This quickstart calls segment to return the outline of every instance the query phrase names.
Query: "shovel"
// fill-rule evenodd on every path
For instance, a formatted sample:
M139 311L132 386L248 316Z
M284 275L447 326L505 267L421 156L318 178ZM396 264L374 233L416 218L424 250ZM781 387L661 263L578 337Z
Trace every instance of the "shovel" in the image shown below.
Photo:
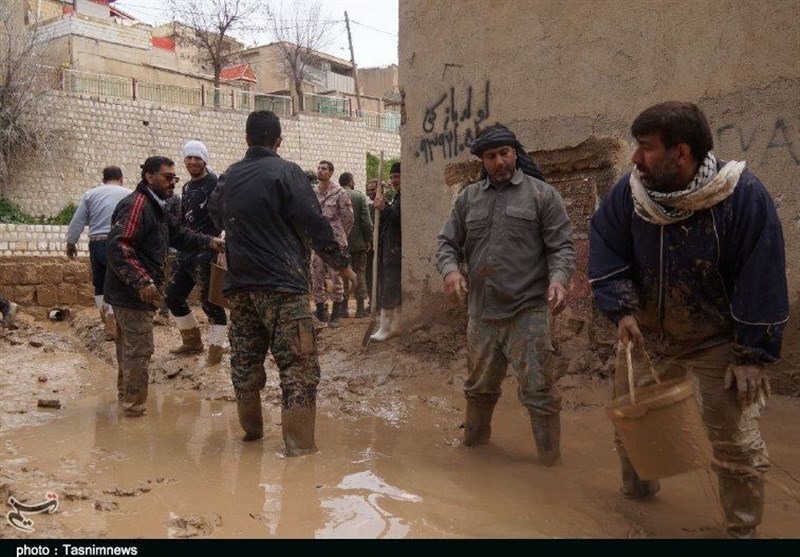
M374 252L372 273L371 312L370 321L364 335L362 342L362 347L366 348L369 344L370 338L375 328L377 319L377 299L379 247L380 212L376 207L373 234L373 248ZM382 185L382 176L384 157L384 152L381 150L378 168L378 194L382 195L381 187Z

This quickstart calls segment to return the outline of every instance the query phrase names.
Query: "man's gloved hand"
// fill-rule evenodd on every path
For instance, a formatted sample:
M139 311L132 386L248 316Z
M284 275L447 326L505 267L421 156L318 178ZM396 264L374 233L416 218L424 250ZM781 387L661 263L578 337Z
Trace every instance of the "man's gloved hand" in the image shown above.
M66 246L66 255L71 259L75 258L77 255L77 247L75 244L67 243Z
M725 373L724 380L724 388L731 389L735 385L738 391L738 400L743 405L749 405L754 403L762 397L767 398L771 395L771 389L767 373L762 365L752 364L742 365L729 366Z

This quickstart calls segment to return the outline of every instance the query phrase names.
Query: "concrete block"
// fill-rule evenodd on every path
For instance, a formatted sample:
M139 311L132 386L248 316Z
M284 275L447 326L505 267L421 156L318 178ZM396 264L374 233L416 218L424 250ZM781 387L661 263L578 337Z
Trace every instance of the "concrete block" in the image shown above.
M49 307L57 305L59 301L59 296L58 287L53 285L38 285L36 288L36 304L43 307Z
M63 283L58 286L58 300L60 304L73 305L78 303L78 285L74 284Z

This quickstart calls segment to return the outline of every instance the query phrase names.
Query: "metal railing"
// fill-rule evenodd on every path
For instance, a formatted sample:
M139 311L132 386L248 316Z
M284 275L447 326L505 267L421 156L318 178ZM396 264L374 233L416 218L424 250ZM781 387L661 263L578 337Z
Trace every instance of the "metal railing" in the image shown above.
M123 77L85 72L67 69L63 71L62 84L63 90L71 93L130 98L134 96L132 79Z
M136 83L136 99L158 103L162 103L195 106L202 106L202 89L138 81Z
M305 111L342 116L350 116L352 113L350 99L305 93L303 95L304 103L303 103Z
M133 78L68 69L59 70L48 66L41 66L43 79L53 87L71 93L123 98L165 104L216 108L241 111L269 110L281 116L290 116L294 111L291 97L250 91L228 87L216 88L203 85L190 87L143 81ZM346 117L354 117L352 99L307 93L303 95L304 111ZM368 126L398 133L400 124L400 114L393 112L382 113L363 111L356 118Z
M365 123L368 126L398 133L400 125L400 113L390 112L379 113L363 111L361 113L361 121Z

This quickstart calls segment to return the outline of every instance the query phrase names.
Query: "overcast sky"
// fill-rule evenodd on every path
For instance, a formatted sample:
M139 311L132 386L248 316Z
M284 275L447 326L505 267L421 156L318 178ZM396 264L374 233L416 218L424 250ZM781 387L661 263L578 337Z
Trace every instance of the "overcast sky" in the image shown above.
M329 54L349 60L350 56L344 22L344 11L347 10L351 23L356 62L360 68L397 63L398 0L323 0L322 7L324 18L339 22L334 26L336 38L326 50ZM151 24L159 24L172 19L164 0L117 0L115 6L141 20ZM268 34L258 41L263 44L274 40Z

